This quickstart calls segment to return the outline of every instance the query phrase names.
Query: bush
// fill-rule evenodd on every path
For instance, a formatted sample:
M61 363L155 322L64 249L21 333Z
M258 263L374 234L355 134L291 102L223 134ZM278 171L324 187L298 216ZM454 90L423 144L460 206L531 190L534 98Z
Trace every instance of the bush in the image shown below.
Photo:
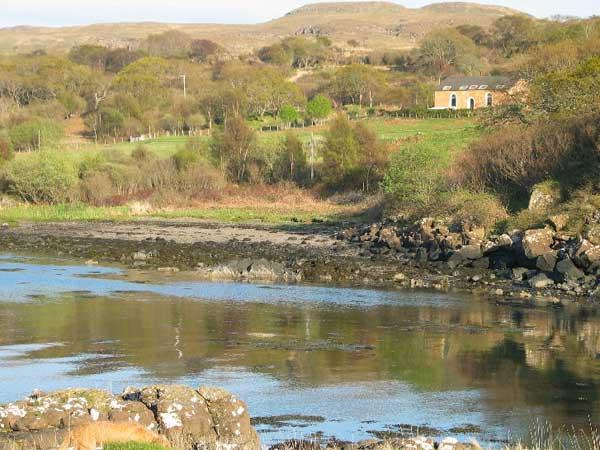
M207 162L203 160L199 160L187 165L185 169L179 172L176 185L178 193L194 198L204 197L224 189L227 181L223 178L222 173Z
M24 200L36 203L48 203L53 204L66 202L74 200L78 181L78 169L72 159L53 151L44 151L21 157L9 162L4 169L10 191Z
M294 106L290 105L283 105L280 110L278 116L281 121L288 127L292 126L296 122L297 122L300 116L298 112Z
M209 155L207 147L204 141L196 137L192 137L187 140L184 148L179 150L173 157L174 162L177 168L177 170L182 171L192 164L204 159L209 159Z
M222 171L227 174L230 179L236 182L241 182L248 181L250 175L248 169L254 153L256 149L256 134L254 130L250 128L243 118L238 115L229 118L226 122L222 131L214 133L211 146L215 160L219 161Z
M188 198L196 198L212 194L222 189L225 184L222 174L196 153L192 153L194 157L187 156L194 150L185 149L178 152L179 158L159 159L140 145L130 156L124 158L121 154L103 155L103 159L92 159L81 169L80 196L83 201L98 206L125 204L132 200L138 200L150 198L175 202Z
M500 221L504 220L509 216L500 199L493 195L484 193L477 193L464 190L454 190L456 191L445 192L435 196L432 199L430 211L426 211L425 216L432 216L431 211L434 211L442 217L451 217L454 222L461 223L466 223L490 229Z
M9 134L12 145L16 151L30 151L44 147L49 147L57 143L64 135L64 131L62 127L54 121L49 119L35 118L16 125L9 130Z
M314 123L321 120L326 119L331 113L333 107L331 100L322 94L318 94L307 104L306 113L309 119Z
M4 163L13 159L14 155L13 149L10 141L7 139L0 136L0 165L4 164Z
M201 154L197 151L187 148L183 148L178 151L173 157L174 162L176 166L179 171L185 170L190 165L197 162L201 159Z
M323 162L322 179L330 189L361 189L365 191L370 191L372 187L377 187L388 161L387 147L380 141L375 133L362 123L352 124L344 115L340 115L335 118L326 134L323 152Z
M499 193L511 206L523 207L534 185L548 179L555 179L569 192L588 183L598 183L597 175L600 168L600 115L596 114L574 119L553 122L532 127L506 127L483 137L458 158L453 168L454 179L458 185L475 190L487 190Z
M439 151L433 146L425 144L418 144L403 148L392 155L389 168L382 182L383 190L396 208L402 208L406 206L415 207L425 207L433 195L441 190L444 184L443 171L447 163L442 158Z
M82 178L80 184L80 195L83 202L96 206L102 206L110 204L114 200L117 195L117 192L108 173L94 170L86 173Z
M296 134L289 132L282 141L280 151L274 165L274 181L291 181L302 185L308 177L308 164L307 159L302 142L299 139Z

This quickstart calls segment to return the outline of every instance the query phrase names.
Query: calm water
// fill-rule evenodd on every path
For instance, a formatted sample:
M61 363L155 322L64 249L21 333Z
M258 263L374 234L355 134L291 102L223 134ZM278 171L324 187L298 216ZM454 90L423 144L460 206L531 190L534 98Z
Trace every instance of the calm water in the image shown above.
M309 287L189 282L158 275L150 282L133 281L115 269L72 265L60 260L42 260L6 255L0 258L0 403L20 399L36 388L47 390L76 386L105 388L117 392L128 385L145 385L156 382L218 385L233 391L248 402L252 416L260 418L258 428L265 443L317 433L355 440L372 437L376 431L397 431L399 425L434 428L425 434L466 436L459 428L470 427L469 435L486 442L518 437L537 419L555 424L583 426L600 420L600 318L589 312L515 309L495 306L476 299L439 293L374 291Z

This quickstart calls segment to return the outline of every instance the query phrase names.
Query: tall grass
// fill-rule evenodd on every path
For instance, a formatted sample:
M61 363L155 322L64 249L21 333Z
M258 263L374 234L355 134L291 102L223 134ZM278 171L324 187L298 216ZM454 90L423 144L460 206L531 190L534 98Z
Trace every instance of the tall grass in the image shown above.
M600 433L596 425L590 423L588 429L564 428L556 428L547 422L538 420L530 426L529 435L522 443L518 443L514 445L505 447L505 450L600 450Z
M167 450L165 447L157 444L153 444L132 442L126 443L109 443L104 445L103 449L106 450Z

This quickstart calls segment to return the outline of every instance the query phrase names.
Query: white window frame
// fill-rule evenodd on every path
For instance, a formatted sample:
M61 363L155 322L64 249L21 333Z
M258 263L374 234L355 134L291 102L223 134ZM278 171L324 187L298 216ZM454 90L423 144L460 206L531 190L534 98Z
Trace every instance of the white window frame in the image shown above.
M471 110L475 110L476 104L475 99L473 97L469 97L468 102L468 109ZM471 106L472 104L472 108Z
M492 93L490 92L489 91L486 95L486 107L493 107L494 105L494 98Z

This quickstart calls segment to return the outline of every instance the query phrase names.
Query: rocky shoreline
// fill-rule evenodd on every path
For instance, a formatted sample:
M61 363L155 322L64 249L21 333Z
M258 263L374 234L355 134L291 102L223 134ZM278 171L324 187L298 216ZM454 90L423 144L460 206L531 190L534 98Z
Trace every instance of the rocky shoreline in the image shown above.
M171 445L178 450L260 450L267 447L261 445L259 435L252 424L247 405L241 400L223 389L211 387L201 387L197 389L181 385L155 385L141 388L126 388L121 394L115 395L96 389L72 389L46 393L37 391L25 399L0 406L0 450L55 450L62 444L70 429L96 422L131 423L140 425L167 438ZM433 439L415 435L409 432L405 438L398 437L357 442L344 442L331 438L325 439L291 440L272 445L269 450L386 450L393 449L434 450L462 450L480 448L473 444L462 444L456 438L448 437L437 441Z
M365 226L318 226L284 230L257 226L237 226L196 222L138 222L127 224L102 223L30 224L3 228L0 232L0 249L4 252L30 253L41 255L77 258L88 264L115 264L134 269L186 274L197 279L327 284L356 287L457 290L484 296L495 302L534 306L594 302L598 294L598 275L600 271L600 237L593 231L584 236L570 236L549 227L487 237L484 229L462 225L449 226L431 219L426 219L407 227L391 221Z

